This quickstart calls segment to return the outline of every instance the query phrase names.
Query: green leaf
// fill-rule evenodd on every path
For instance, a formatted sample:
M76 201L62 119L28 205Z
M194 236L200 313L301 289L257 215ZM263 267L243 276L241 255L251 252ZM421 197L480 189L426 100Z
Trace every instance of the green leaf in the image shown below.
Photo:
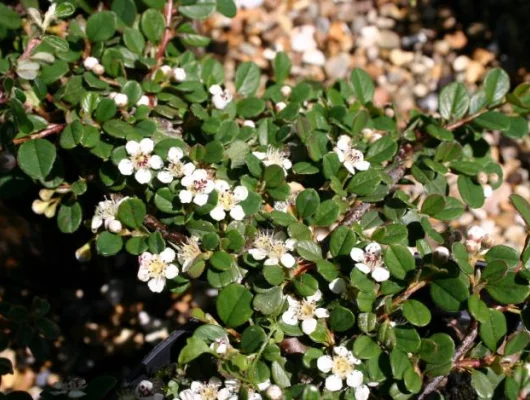
M136 54L142 54L145 48L145 41L144 37L140 31L136 29L127 27L124 31L123 38L124 43L127 48L131 51Z
M480 324L479 331L480 337L489 349L495 352L500 344L502 339L507 332L506 318L502 312L494 309L490 309L489 312L488 319L484 322Z
M226 17L231 18L235 17L235 16L237 12L237 8L235 3L234 0L217 0L217 11L222 14Z
M236 140L230 145L226 152L227 157L231 160L231 169L238 168L244 165L247 157L250 153L250 149L247 143L240 140Z
M86 33L89 40L95 42L100 42L105 41L113 37L116 31L117 18L115 13L111 11L101 11L91 15L88 19L86 25Z
M144 218L146 214L146 205L142 200L135 198L124 200L119 206L118 211L118 219L122 222L128 227L133 229L137 229L143 225Z
M116 104L113 99L104 98L99 102L95 113L95 117L98 122L104 122L111 119L115 115L117 110Z
M372 236L372 240L378 242L382 244L392 244L404 242L408 236L408 232L406 227L401 224L396 223L385 226L380 227L376 229Z
M470 99L465 86L461 83L454 82L444 87L441 91L439 97L439 107L440 113L444 119L448 120L461 118L465 115L470 103Z
M354 95L362 104L366 104L374 99L375 88L374 83L368 73L363 70L359 68L355 68L352 72L350 78L352 85Z
M480 184L474 182L472 178L464 175L459 175L457 180L457 184L459 192L463 199L470 207L475 208L479 208L483 206L485 199L484 190Z
M241 336L241 344L240 342L242 352L249 354L257 352L262 345L265 341L267 337L266 333L259 325L253 325L246 328L243 332Z
M422 205L421 212L428 215L432 216L442 211L445 207L446 202L444 196L438 195L439 194L434 194L427 197Z
M509 128L503 132L504 136L514 139L521 139L527 136L529 132L529 126L527 121L524 117L516 116L514 117L508 117L510 122Z
M263 269L263 275L267 282L275 286L280 285L286 278L286 276L283 268L279 266L275 265L266 265Z
M312 216L317 210L320 204L320 198L316 190L312 189L306 189L300 192L296 198L296 205L297 213L300 218L306 218Z
M247 96L254 95L259 86L261 74L259 68L255 63L251 62L244 62L240 64L236 71L235 78L235 84L237 92L243 96Z
M337 219L340 212L340 208L338 204L333 200L326 200L320 204L313 219L314 226L329 226L334 223Z
M433 215L434 218L444 221L451 221L456 219L462 215L465 210L464 205L460 201L455 198L451 197L445 197L445 206L443 210Z
M386 267L388 268L392 275L399 279L405 279L408 272L415 269L415 261L413 256L407 247L403 245L393 244L384 252L384 259Z
M444 333L437 333L426 339L421 339L420 358L429 363L434 364L443 364L450 361L455 351L455 345L450 336Z
M278 385L281 388L285 388L291 386L289 375L284 369L278 361L273 361L271 365L271 370L272 376L274 383Z
M474 318L478 321L483 323L487 321L489 317L489 310L485 302L481 300L479 296L474 294L469 297L468 301L468 305L469 311Z
M51 65L47 65L43 66L40 74L40 78L44 84L49 85L55 82L65 75L69 72L69 66L65 61L61 60L57 60Z
M21 21L20 17L17 12L12 9L4 4L0 2L0 26L4 26L6 28L11 30L18 29L21 25Z
M350 252L356 241L356 236L354 232L349 228L345 226L340 226L332 231L330 242L330 252L334 257L341 256L349 255Z
M219 141L215 140L208 143L205 147L205 151L203 159L206 163L210 163L213 164L222 161L224 156L224 145Z
M336 306L330 313L329 322L331 329L336 332L342 332L346 331L354 326L355 321L355 317L352 311L344 307L340 306Z
M416 300L409 299L403 304L402 308L404 317L413 325L422 327L428 325L431 320L431 314L429 309L422 303Z
M56 50L60 52L65 52L69 50L69 45L67 41L57 36L54 36L48 35L43 37L43 43L44 43L51 46Z
M448 278L444 279L439 279L432 282L430 288L431 297L435 304L445 311L454 312L460 311L463 307L464 303L469 296L469 291L467 286L461 279L455 278Z
M508 92L510 88L510 79L507 73L503 70L499 68L494 68L488 72L484 80L484 84L483 85L487 100L488 103L495 103L503 99Z
M486 291L498 302L504 304L516 304L524 302L528 297L530 293L530 287L526 281L513 272L507 272L504 277L491 283L486 286Z
M509 129L511 122L507 116L500 112L494 111L488 111L475 119L474 123L485 129L492 130L499 130L504 131Z
M512 268L516 267L519 262L519 253L514 249L510 247L503 245L497 245L489 249L485 255L485 260L489 263L497 260L504 261L508 266Z
M372 194L375 190L381 181L380 174L374 170L370 170L366 171L362 171L355 174L350 181L346 189L350 192L360 196L364 196Z
M214 252L209 261L212 266L218 270L223 271L229 270L233 264L233 260L231 255L225 252L221 251L218 251Z
M379 356L381 350L376 342L368 336L362 335L355 339L353 346L353 352L355 356L361 359L371 359Z
M266 184L267 188L275 188L281 185L285 180L285 173L282 167L273 164L266 167L263 176L263 178Z
M308 273L296 276L292 281L296 292L302 297L308 297L314 295L318 289L318 281L310 274Z
M288 55L284 52L278 52L275 57L273 64L274 75L275 81L279 84L283 83L289 76L292 64L290 59Z
M236 283L232 283L226 287L220 292L216 301L216 307L218 315L227 327L234 328L247 322L253 314L253 311L251 306L253 297L251 292L242 285Z
M200 20L205 19L212 15L216 11L217 5L216 1L210 0L188 0L182 2L182 4L178 9L181 14L191 19L196 19Z
M135 21L137 13L137 9L136 4L134 0L113 0L111 7L111 10L116 13L117 17L125 24L129 26L133 25Z
M372 163L379 163L390 160L395 154L397 150L397 144L395 140L390 136L384 136L371 144L366 154L366 160Z
M308 240L304 240L296 242L296 249L299 255L306 260L314 262L318 261L322 259L322 250L318 244Z
M202 339L193 336L189 338L188 337L186 345L182 349L178 357L179 364L186 364L192 361L198 357L202 354L211 352L209 347Z
M165 22L162 13L157 10L153 9L147 9L142 15L140 24L142 31L146 37L149 41L156 44L161 42L163 35L165 31Z
M18 164L22 170L32 178L44 180L51 171L56 158L56 149L54 145L45 139L34 139L22 144L19 148L17 158Z
M510 195L510 200L512 204L516 209L524 220L527 230L530 230L530 204L521 196L517 194Z
M510 338L507 342L504 349L504 356L508 356L522 351L527 347L530 342L530 333L523 331L519 331Z
M482 399L491 399L493 395L494 389L490 381L486 375L479 371L473 370L471 374L471 385L474 389L478 396Z
M139 83L135 81L129 81L123 86L122 91L122 93L126 95L128 98L128 105L132 105L136 104L143 94L143 91Z
M255 296L252 303L255 310L260 312L265 315L270 315L277 312L283 303L283 296L282 291L280 287L273 287L263 291Z
M237 103L237 114L244 118L252 118L257 116L262 113L265 108L265 102L262 100L255 97L249 97L241 100Z
M441 142L437 149L434 160L438 162L446 162L458 159L462 153L462 146L457 142Z
M61 332L59 327L56 323L49 319L44 317L38 317L34 319L35 326L40 334L42 334L45 339L53 340L58 338L60 336Z
M61 204L58 212L57 219L58 226L61 232L66 233L72 233L76 231L79 227L82 221L82 208L78 201L71 204Z
M111 256L116 254L122 249L123 243L122 237L107 231L104 231L97 236L96 242L96 246L98 253L104 256Z

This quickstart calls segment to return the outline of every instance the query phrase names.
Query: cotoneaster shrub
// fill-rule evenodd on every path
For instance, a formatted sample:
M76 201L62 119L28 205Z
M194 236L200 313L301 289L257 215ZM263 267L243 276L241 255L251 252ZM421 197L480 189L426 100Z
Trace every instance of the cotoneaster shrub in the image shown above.
M468 208L479 208L503 181L502 168L492 160L484 132L497 131L514 140L527 136L530 107L530 84L522 84L511 93L508 75L500 69L491 69L479 90L471 96L461 83L448 84L439 95L439 112L432 116L413 111L409 120L398 120L392 107L378 108L373 103L374 85L366 72L354 68L349 80L341 80L328 87L318 82L288 83L291 64L285 53L278 53L267 72L250 62L240 63L235 74L235 93L225 88L223 65L208 55L198 58L192 48L208 45L209 39L197 33L190 19L203 19L217 11L231 18L237 11L232 0L203 1L113 0L108 7L79 1L79 8L61 1L39 9L36 1L26 1L26 8L0 4L1 74L0 122L3 157L12 158L12 168L0 177L0 190L13 196L32 184L41 188L32 210L56 221L63 233L89 228L94 237L76 253L79 261L126 252L139 257L138 276L157 297L159 292L184 293L198 279L219 290L210 313L195 308L192 316L199 324L158 390L147 380L135 388L137 398L214 399L379 399L440 398L449 376L462 378L465 398L520 400L528 396L530 381L528 353L530 320L528 247L520 254L473 226L466 232L455 231L448 225ZM28 346L34 354L58 333L55 325L44 317L49 306L38 298L32 310L4 303L1 313L15 326L36 329L33 338L10 337L2 342ZM105 377L88 386L78 379L44 391L45 398L82 395L86 398L102 398L114 382ZM530 226L530 204L515 194L510 200ZM448 222L443 232L432 228L436 221ZM455 184L462 200L447 194ZM95 207L88 199L87 192L101 199ZM10 373L11 366L3 359L1 373ZM259 87L264 73L268 79L264 92ZM408 191L408 185L419 185L422 190Z

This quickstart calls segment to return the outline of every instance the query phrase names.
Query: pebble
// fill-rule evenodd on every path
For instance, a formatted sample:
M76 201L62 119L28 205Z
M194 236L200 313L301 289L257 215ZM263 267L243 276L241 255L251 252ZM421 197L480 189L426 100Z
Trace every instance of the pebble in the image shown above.
M328 59L325 64L325 71L328 77L335 79L346 77L350 69L350 55L346 53L340 53L335 56Z
M293 51L298 52L303 52L317 48L317 44L314 38L315 27L310 25L302 25L304 26L294 28L292 33L291 42L291 47Z
M392 31L388 30L384 30L382 31L381 31L377 41L377 45L380 47L384 49L388 49L399 48L401 43L400 38L398 34Z
M411 63L414 59L414 53L401 50L402 49L393 49L390 53L390 54L389 58L392 63L397 66L403 66L403 65Z
M452 64L453 68L456 72L460 72L465 71L470 62L470 58L464 55L460 55L454 60Z
M426 85L420 83L420 84L415 85L413 90L414 94L418 97L425 97L429 92L429 91Z
M519 243L521 239L521 238L526 236L525 228L523 226L517 225L513 225L509 227L504 231L504 238L514 243Z
M322 51L321 51L317 49L312 49L314 50L309 50L304 52L302 59L303 63L319 66L324 66L325 62L325 57Z
M252 9L257 8L263 5L264 0L236 0L236 5L240 8Z
M477 82L484 75L485 71L485 69L483 65L476 61L472 60L469 63L465 72L465 79L467 83L472 84Z

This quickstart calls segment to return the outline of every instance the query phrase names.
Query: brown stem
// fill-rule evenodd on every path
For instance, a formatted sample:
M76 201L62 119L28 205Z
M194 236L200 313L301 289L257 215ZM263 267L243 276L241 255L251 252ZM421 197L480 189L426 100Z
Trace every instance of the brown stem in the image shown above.
M154 216L149 214L144 217L144 224L149 230L156 231L160 232L165 239L173 243L178 245L186 241L187 237L183 234L173 231L166 225L161 222Z
M46 137L55 134L60 133L66 126L66 124L52 124L47 128L37 133L24 137L16 139L13 139L12 143L16 145L32 140Z
M168 0L166 7L165 18L166 23L164 36L162 41L159 47L156 55L157 63L153 68L153 71L161 65L164 54L168 44L171 39L172 35L171 30L171 21L173 14L173 0Z
M41 43L41 39L39 38L31 38L29 41L27 46L25 50L21 56L20 55L19 60L22 60L28 58L33 50L34 49Z
M471 324L470 329L468 333L464 338L460 344L452 358L452 362L457 366L460 359L463 356L473 347L475 340L478 334L478 324L475 319ZM438 389L443 380L449 375L447 374L445 375L436 377L432 381L427 384L421 394L419 395L418 400L423 400L431 393Z

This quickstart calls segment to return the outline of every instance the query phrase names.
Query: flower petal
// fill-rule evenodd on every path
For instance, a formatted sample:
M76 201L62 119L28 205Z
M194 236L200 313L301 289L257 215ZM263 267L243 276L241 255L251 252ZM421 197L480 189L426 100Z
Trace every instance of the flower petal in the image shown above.
M152 139L148 138L145 138L141 140L139 144L141 151L146 154L150 154L153 151L154 147L154 143Z
M210 213L211 218L217 221L219 221L223 220L226 216L226 214L224 210L221 206L218 206L211 210Z
M199 206L201 206L205 205L208 201L208 194L198 194L194 197L193 202L193 203Z
M157 175L158 181L159 179L162 183L166 183L167 184L172 182L173 180L173 175L168 171L160 171Z
M234 190L234 196L237 201L243 201L246 199L247 199L249 193L247 188L243 186L237 186Z
M296 260L293 255L289 254L291 253L287 253L281 256L281 264L285 267L290 269L291 268L296 264Z
M245 217L245 213L243 209L240 205L236 205L230 212L230 215L234 220L239 221L243 220Z
M128 141L125 146L126 151L129 155L134 156L140 153L140 145L138 142L134 141Z
M172 279L179 275L178 274L179 271L176 265L172 264L170 264L166 267L165 272L165 277L168 279Z
M362 272L366 274L370 273L371 271L370 267L369 267L363 263L358 263L354 266Z
M363 250L359 248L353 247L350 252L350 256L352 259L353 260L357 262L364 262L365 258L365 254Z
M356 388L357 387L361 385L363 381L363 375L362 371L354 370L347 375L346 380L346 384L350 387Z
M166 263L170 263L173 262L176 256L175 252L172 248L168 247L167 246L159 255L161 260Z
M346 169L352 174L355 174L355 168L353 163L349 161L345 161L343 164Z
M176 162L183 158L184 154L182 149L179 147L171 147L168 152L168 160L172 162Z
M179 192L179 198L181 202L181 203L188 204L186 203L191 203L193 199L193 193L187 190L183 190Z
M149 280L150 276L149 270L146 268L142 266L140 266L137 276L140 281L146 282Z
M152 178L152 174L150 170L149 169L141 168L135 174L135 178L139 184L146 184L150 182Z
M184 175L186 176L192 174L196 168L194 164L190 162L184 164L183 170L184 168Z
M149 160L149 166L153 169L157 170L162 168L164 164L164 163L161 157L157 155L152 155Z
M292 325L291 326L299 324L298 323L298 319L296 314L293 310L289 309L282 314L282 321L288 325Z
M326 378L325 385L326 389L330 391L338 391L342 389L343 385L342 380L339 376L335 375L331 375Z
M381 282L385 281L389 279L390 275L389 271L386 268L378 266L373 271L371 275L375 281L380 282Z
M355 399L358 400L368 400L370 395L370 390L368 386L364 385L359 385L355 390Z
M360 171L365 171L369 169L370 167L370 162L362 160L360 160L354 164L355 168Z
M351 147L351 139L349 136L345 135L341 135L338 139L337 144L337 148L338 148L343 151L348 151Z
M313 318L311 319L307 319L302 321L301 328L302 326L302 330L305 334L309 335L315 331L317 326L317 320Z
M253 152L252 154L260 160L262 160L266 158L266 153L264 152Z
M322 372L326 373L330 371L333 367L333 361L332 357L328 355L320 356L317 360L317 368Z
M163 291L165 284L166 279L163 277L152 278L148 283L148 286L151 291L155 293L159 293Z
M118 163L118 168L121 174L127 176L132 175L134 171L134 167L132 161L129 159L123 159Z
M317 308L314 313L317 318L328 318L329 316L329 312L327 309L323 308Z
M328 286L330 290L334 293L339 294L344 292L346 288L346 286L345 282L343 278L337 278L330 282Z

